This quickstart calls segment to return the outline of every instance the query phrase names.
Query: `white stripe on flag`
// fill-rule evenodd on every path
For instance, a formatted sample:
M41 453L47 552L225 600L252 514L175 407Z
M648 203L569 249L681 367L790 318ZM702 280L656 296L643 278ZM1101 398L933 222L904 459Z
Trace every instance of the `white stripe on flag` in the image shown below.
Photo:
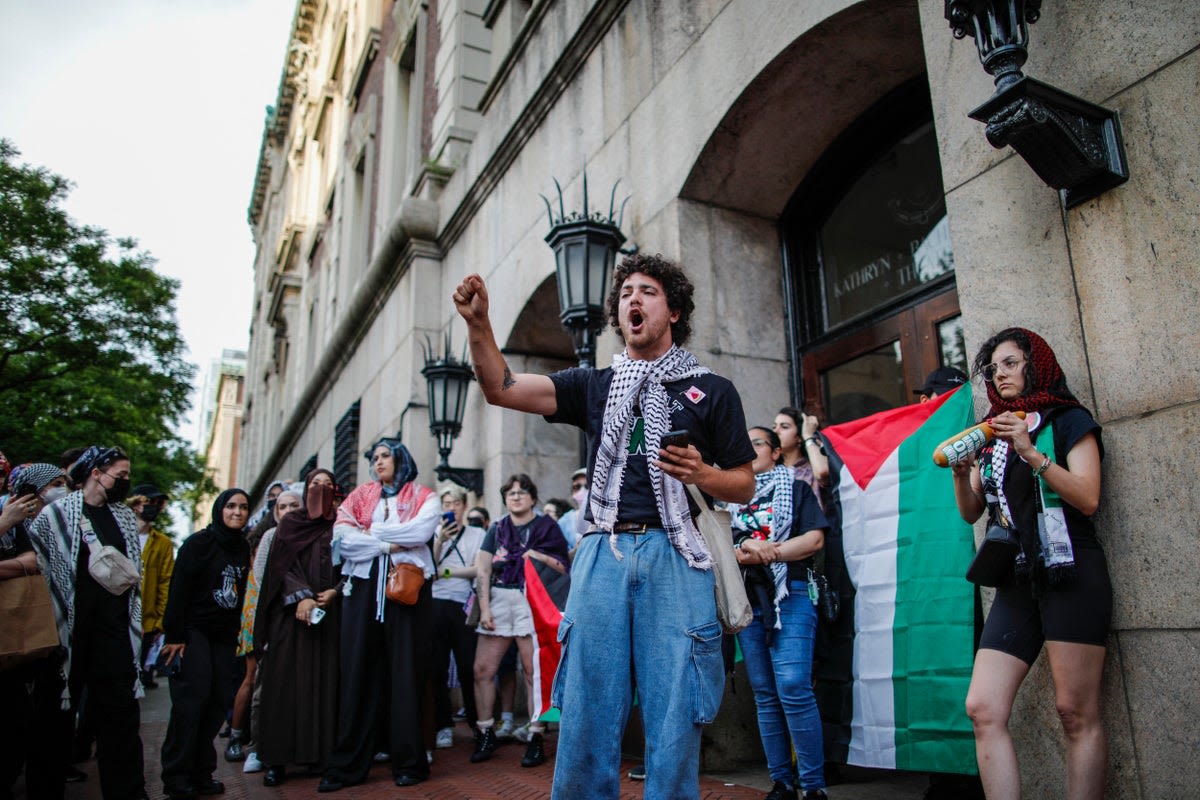
M897 561L896 557L899 497L898 449L891 453L872 480L867 493L860 488L846 467L842 466L840 488L842 505L845 560L850 578L856 588L855 607L856 630L853 651L853 712L848 763L865 766L896 769L894 672L893 647Z

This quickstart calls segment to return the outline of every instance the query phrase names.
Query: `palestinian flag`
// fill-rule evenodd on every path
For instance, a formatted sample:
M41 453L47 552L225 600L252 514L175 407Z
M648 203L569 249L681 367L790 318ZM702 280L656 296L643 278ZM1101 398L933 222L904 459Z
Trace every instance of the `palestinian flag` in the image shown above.
M850 660L849 742L845 752L847 764L914 771L976 773L973 733L964 707L973 661L975 638L975 587L963 577L974 553L973 529L958 516L950 469L935 467L931 455L939 443L973 424L971 390L958 389L931 402L910 405L825 429L823 433L830 445L831 472L836 475L846 576L853 587L852 646L844 649Z
M542 562L526 558L525 567L525 594L531 609L534 628L533 643L533 704L539 719L546 721L557 721L558 711L552 710L550 702L552 684L561 656L561 646L557 640L557 634L570 586L570 576L558 572Z

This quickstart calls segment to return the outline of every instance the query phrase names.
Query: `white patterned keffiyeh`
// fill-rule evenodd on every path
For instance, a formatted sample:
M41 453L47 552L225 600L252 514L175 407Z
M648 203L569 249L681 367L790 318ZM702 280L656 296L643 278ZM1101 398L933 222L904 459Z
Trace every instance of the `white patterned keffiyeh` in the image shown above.
M709 373L690 352L673 345L669 351L654 361L630 359L625 351L613 357L613 374L604 411L601 434L594 467L589 501L595 528L610 533L610 546L619 561L622 557L616 548L616 534L612 532L617 520L620 492L628 457L627 448L635 417L634 408L640 406L644 422L648 469L660 518L672 544L692 568L711 569L712 558L691 516L685 487L680 481L668 478L654 462L663 436L670 428L670 399L663 384Z
M730 505L732 529L739 531L752 532L744 511L749 508L753 508L770 503L772 511L770 542L781 544L790 538L792 529L794 468L778 464L769 471L755 475L755 493L749 504ZM774 561L769 565L775 587L774 603L775 611L775 628L780 630L782 625L779 610L780 602L788 596L788 561Z

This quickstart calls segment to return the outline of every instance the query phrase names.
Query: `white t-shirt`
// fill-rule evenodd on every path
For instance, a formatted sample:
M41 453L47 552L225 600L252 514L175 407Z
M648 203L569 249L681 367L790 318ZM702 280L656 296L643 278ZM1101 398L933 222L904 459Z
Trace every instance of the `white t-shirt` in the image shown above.
M453 536L441 545L441 559L434 568L438 575L443 574L446 568L457 569L473 565L485 533L480 527L467 526L456 543ZM463 578L449 578L439 577L432 584L432 595L434 599L449 600L465 603L471 592L473 581Z

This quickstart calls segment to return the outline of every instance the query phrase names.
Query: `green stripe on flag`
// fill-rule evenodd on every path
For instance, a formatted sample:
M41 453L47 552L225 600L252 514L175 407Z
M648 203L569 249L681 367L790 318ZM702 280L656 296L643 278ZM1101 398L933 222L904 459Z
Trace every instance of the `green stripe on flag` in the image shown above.
M951 471L934 465L931 454L939 443L973 424L971 390L960 389L899 447L900 484L897 553L897 579L893 642L897 769L968 773L977 772L972 728L963 707L972 669L974 641L974 587L963 577L974 553L973 528L962 520L956 507Z

